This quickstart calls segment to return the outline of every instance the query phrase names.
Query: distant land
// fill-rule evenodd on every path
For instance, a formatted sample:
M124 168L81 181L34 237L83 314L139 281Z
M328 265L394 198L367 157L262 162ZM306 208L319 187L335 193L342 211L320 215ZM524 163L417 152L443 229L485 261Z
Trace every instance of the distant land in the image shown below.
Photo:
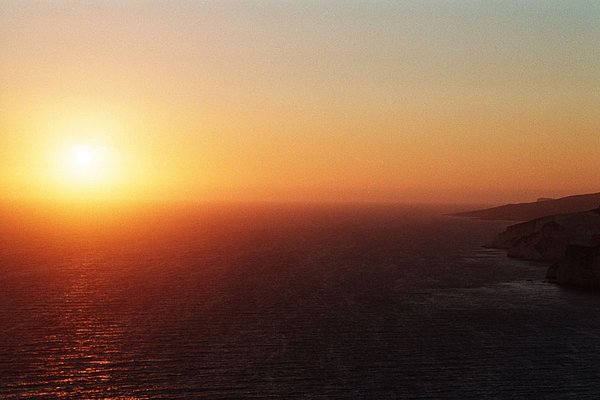
M583 212L598 208L600 205L600 193L575 195L557 199L541 198L534 202L513 204L509 204L486 209L450 214L454 216L494 220L526 221L547 216L570 213Z

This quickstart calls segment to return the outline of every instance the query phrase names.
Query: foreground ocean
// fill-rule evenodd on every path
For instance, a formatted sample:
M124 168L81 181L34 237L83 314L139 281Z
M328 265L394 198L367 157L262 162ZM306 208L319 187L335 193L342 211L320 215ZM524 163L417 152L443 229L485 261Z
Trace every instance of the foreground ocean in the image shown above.
M256 205L152 206L113 210L2 206L0 216L0 398L5 399L402 399L516 399L597 399L600 395L600 297L597 293L561 288L543 281L546 266L508 259L503 252L480 247L509 223L443 217L441 209L387 205Z

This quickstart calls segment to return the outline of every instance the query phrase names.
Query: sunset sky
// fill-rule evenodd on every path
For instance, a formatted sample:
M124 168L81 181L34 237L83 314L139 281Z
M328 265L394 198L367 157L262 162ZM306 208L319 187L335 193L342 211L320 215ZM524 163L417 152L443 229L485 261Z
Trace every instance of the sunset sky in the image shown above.
M190 1L45 1L3 0L0 9L0 198L83 198L203 200L297 200L498 203L600 191L600 1L586 1Z

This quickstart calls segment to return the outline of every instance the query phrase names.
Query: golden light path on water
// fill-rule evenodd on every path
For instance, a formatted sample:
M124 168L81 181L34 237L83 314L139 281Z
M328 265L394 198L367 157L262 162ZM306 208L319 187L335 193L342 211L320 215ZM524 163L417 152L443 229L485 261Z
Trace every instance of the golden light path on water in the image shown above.
M103 297L102 288L94 278L94 263L79 262L73 266L81 272L75 281L70 284L55 305L63 316L59 321L59 326L47 329L52 333L43 339L49 344L49 353L39 360L40 380L45 383L45 388L39 391L32 391L26 394L31 397L48 396L55 398L97 398L108 397L114 391L113 372L131 356L124 348L124 328L112 319L110 313L102 310ZM137 399L141 397L117 397L121 399Z

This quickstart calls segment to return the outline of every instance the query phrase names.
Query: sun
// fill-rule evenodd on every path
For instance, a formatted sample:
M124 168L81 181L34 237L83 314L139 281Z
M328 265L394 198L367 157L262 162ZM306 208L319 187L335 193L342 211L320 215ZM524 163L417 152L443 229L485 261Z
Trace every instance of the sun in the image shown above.
M70 161L74 169L80 169L89 171L99 167L99 163L100 153L102 152L102 148L98 147L93 147L89 145L82 144L73 146L70 152Z
M23 170L29 169L30 184L27 189L31 194L40 198L82 202L115 201L131 199L141 192L140 187L154 177L147 173L147 164L140 149L144 149L142 145L132 146L131 135L138 132L134 124L129 124L114 116L99 113L78 111L74 109L63 116L50 115L39 124L40 140L30 149L28 158L24 160Z
M103 177L107 173L106 169L110 167L107 162L106 155L107 149L103 147L86 144L78 144L73 146L69 151L68 158L68 162L72 175L82 180L97 180Z
M60 174L67 185L78 187L99 187L108 185L115 180L117 173L115 161L114 149L106 146L88 143L77 143L69 146L62 152L61 159L62 166Z

